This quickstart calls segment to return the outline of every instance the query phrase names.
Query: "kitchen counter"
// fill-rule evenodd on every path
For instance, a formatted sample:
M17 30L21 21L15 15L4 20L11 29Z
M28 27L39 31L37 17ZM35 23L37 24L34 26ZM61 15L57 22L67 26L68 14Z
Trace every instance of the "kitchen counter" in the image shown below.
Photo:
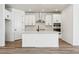
M24 32L22 35L22 47L59 47L59 39L58 41L59 37L57 36L59 36L57 32L47 31L42 31L38 32L34 31L30 31L28 32Z
M38 31L40 32L36 31L25 31L27 32L23 32L23 34L58 34L58 32L52 31Z

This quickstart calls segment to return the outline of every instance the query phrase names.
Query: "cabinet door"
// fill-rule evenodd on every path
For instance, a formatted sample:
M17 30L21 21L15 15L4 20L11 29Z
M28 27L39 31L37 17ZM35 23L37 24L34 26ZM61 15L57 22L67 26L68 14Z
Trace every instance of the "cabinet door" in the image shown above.
M29 20L29 25L32 25L32 15L29 15L28 22Z
M34 25L35 25L35 15L33 15L29 18L31 18L30 21L31 19L31 24Z
M45 18L46 22L46 25L51 25L51 21L52 17L51 15L46 15L46 20Z
M25 18L25 25L35 25L35 15L26 15Z
M45 17L46 13L41 13L40 17L42 21L43 19L45 22Z
M53 22L56 23L61 23L61 14L53 14Z
M29 18L28 17L30 16L26 15L25 14L24 24L27 25L28 25L28 20Z

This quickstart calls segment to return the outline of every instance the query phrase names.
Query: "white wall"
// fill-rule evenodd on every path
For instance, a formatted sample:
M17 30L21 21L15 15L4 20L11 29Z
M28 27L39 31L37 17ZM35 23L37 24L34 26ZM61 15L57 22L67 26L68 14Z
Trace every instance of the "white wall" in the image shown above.
M5 41L15 41L13 40L12 39L12 28L11 21L7 19L5 19Z
M22 22L24 18L23 19L24 15L24 12L20 10L16 9L12 9L12 26L13 38L14 40L21 39L23 38L21 38L22 34L23 26L22 27Z
M4 15L4 11L5 5L4 4L0 4L0 46L5 46L5 24Z
M63 39L68 42L74 46L79 46L79 4L73 4L75 5L71 5L64 10L63 10L62 14L63 26Z
M73 6L71 5L69 6L62 11L62 24L63 22L62 26L63 28L62 30L63 34L62 32L63 37L63 41L64 40L69 43L72 44L73 44Z
M6 9L5 10L5 19L11 20L11 11Z
M73 45L77 46L78 45L79 47L79 4L74 4L73 7L73 20L74 18L73 23Z
M12 24L11 19L12 13L11 15L11 10L5 9L5 41L14 41L12 33ZM7 16L8 14L8 18Z
M24 12L20 10L12 8L9 10L6 11L10 11L10 18L8 19L7 17L6 24L6 41L13 41L18 39L22 39L21 36L22 36L23 26L22 22L24 18Z

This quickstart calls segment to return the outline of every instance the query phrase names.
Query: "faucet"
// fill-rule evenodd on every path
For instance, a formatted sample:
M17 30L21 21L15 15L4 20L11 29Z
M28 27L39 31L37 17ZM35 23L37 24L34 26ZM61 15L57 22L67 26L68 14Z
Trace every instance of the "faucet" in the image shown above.
M38 27L37 31L39 32L39 24Z

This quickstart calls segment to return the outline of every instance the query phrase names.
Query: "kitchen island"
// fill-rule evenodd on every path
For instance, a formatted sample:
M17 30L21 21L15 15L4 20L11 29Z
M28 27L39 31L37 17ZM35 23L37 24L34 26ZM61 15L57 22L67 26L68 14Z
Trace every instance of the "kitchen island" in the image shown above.
M22 35L22 47L59 47L59 36L57 32L48 31L44 31L43 33L43 31L39 32L33 31L35 32L30 31L32 32L29 31L28 32L24 32Z

